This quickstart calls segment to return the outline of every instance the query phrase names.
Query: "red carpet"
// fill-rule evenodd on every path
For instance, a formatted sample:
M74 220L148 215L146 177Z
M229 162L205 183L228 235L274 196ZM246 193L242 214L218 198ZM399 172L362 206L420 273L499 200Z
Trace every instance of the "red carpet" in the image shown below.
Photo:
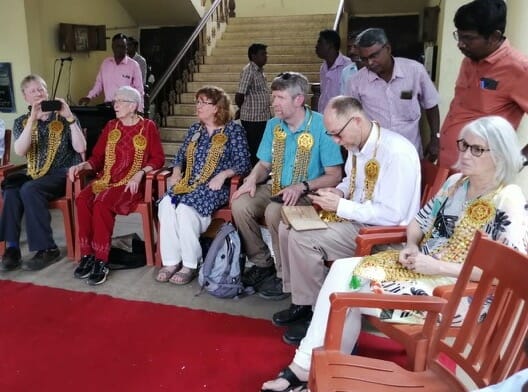
M236 392L259 391L262 382L271 378L292 359L294 348L283 343L281 339L282 329L275 327L268 321L151 303L118 299L105 295L78 292L0 280L0 391L18 392L37 391L99 391L143 391L193 391ZM405 354L397 343L369 334L360 335L359 354L405 363Z

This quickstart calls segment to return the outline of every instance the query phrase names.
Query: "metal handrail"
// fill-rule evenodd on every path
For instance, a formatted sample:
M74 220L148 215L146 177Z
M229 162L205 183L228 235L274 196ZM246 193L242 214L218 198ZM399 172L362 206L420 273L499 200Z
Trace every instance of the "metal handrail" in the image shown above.
M170 77L173 72L187 53L198 36L206 25L210 17L216 10L222 2L224 0L215 0L211 7L207 12L202 18L200 22L191 35L181 50L171 64L164 73L159 80L153 87L150 94L150 101L153 102Z
M344 1L346 0L340 0L336 14L335 21L334 19L333 29L334 31L338 31L340 20L343 13L344 7Z

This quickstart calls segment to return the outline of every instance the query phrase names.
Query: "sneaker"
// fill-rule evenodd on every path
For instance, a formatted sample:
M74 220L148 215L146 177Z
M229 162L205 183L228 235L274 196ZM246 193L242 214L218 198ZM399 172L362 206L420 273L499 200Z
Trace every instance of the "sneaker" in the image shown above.
M274 278L269 278L265 281L259 286L257 294L261 297L265 299L276 300L281 300L286 298L290 296L290 293L283 292L282 285L282 278L272 277Z
M285 343L296 346L299 346L300 342L305 336L311 321L310 319L304 319L294 323L289 326L285 331L282 338Z
M249 270L245 271L241 279L244 286L251 286L255 288L262 284L266 279L270 277L275 275L275 269L274 265L267 267L258 267L254 264Z
M97 285L101 284L105 282L108 274L109 273L109 269L104 261L96 259L94 262L93 267L88 277L87 283L90 285Z
M15 269L19 267L21 263L21 253L19 248L15 247L8 247L5 252L0 263L0 271L10 271Z
M60 259L61 256L60 251L57 247L51 249L43 250L38 251L31 259L23 262L22 267L23 270L28 270L33 271L42 269L54 262Z
M74 277L79 279L83 279L87 278L90 274L92 270L95 263L95 257L92 255L86 255L81 258L81 259L78 266L77 267L74 271Z

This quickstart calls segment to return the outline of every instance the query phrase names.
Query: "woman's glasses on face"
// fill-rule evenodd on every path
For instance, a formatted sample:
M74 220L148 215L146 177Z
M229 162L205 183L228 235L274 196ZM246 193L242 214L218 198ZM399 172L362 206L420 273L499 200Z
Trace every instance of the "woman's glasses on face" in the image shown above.
M112 101L112 105L124 103L135 103L135 101L129 100L120 99L116 99Z
M196 100L195 103L196 106L211 105L215 105L213 104L215 103L206 101L200 100Z
M460 152L464 152L468 150L468 148L469 148L472 155L476 157L480 157L484 152L487 152L491 150L478 145L471 145L466 142L465 139L458 139L457 142L457 147Z

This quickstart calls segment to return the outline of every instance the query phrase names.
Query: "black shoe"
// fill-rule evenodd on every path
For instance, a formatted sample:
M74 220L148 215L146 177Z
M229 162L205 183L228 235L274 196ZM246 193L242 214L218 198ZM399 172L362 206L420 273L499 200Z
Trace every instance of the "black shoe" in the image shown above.
M244 273L241 280L244 286L251 286L255 288L259 286L268 278L275 275L275 269L274 265L267 267L259 267L254 265L246 271Z
M277 300L281 300L286 298L290 296L290 293L283 292L282 285L282 279L276 277L272 277L264 281L258 288L258 295L264 299Z
M312 309L310 305L298 305L292 304L289 308L278 312L273 315L272 320L273 324L277 326L287 326L299 321L310 320L313 314Z
M42 269L54 262L60 259L61 256L60 251L57 247L51 249L38 251L31 259L23 262L22 267L23 270L29 270L33 271Z
M104 261L96 259L94 262L93 267L88 277L87 283L90 285L97 285L101 284L105 282L108 274L109 273L109 269Z
M309 327L311 320L304 320L291 325L287 328L283 335L283 341L288 344L295 345L293 346L298 346L300 342L305 336Z
M5 252L0 263L0 271L10 271L15 269L19 267L21 263L21 253L19 248L15 247L8 247Z
M78 266L77 267L74 271L74 277L79 279L83 279L87 278L90 274L92 270L95 263L95 257L92 255L86 255L81 258L81 259Z

